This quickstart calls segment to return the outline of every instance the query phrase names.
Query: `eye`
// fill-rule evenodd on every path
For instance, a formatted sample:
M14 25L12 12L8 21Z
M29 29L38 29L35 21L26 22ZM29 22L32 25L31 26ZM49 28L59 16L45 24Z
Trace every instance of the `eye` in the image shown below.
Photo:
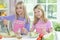
M18 9L17 6L16 9Z
M39 10L38 12L40 12Z
M36 13L35 11L34 13Z
M16 9L22 9L22 7L16 7Z
M21 9L22 9L22 7L18 7Z

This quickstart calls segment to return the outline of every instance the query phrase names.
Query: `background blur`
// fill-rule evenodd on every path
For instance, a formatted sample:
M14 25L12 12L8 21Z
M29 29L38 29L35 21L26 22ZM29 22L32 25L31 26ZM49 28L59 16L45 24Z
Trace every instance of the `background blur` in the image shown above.
M34 16L33 11L33 7L37 4L41 4L42 5L44 10L46 13L45 14L48 19L52 21L53 26L57 34L58 38L59 38L60 30L60 0L0 0L0 16L8 16L14 14L15 13L14 9L15 11L15 6L17 2L22 1L23 1L26 6L27 13L31 20L31 24L32 22L34 17L33 14ZM1 23L1 22L0 21L0 23ZM59 40L60 40L60 39L59 39Z
M60 1L58 0L0 0L0 16L7 16L11 15L15 13L15 6L17 2L22 1L23 1L26 6L27 13L31 20L32 23L34 17L33 14L34 16L33 11L33 7L37 4L41 4L42 5L45 12L46 17L53 22L54 23L52 23L54 28L55 28L56 31L60 31L60 9L59 11L60 7L60 4L59 6Z
M57 10L59 10L58 5L59 7L59 1L57 0L0 0L0 12L4 11L8 12L5 14L9 15L13 13L14 13L14 9L15 5L18 1L23 1L25 3L27 10L28 14L30 17L31 19L33 15L33 7L37 4L41 4L43 6L46 13L46 16L50 19L58 19L58 14L59 14Z

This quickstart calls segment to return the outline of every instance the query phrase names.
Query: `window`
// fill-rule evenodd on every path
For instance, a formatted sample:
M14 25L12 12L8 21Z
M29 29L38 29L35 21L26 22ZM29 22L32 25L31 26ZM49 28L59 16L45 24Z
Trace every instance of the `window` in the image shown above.
M37 3L46 3L46 0L37 0Z
M46 13L46 16L50 19L56 19L57 17L57 0L24 0L24 1L26 4L27 10L29 14L28 14L32 19L33 15L33 7L37 4L41 4L43 6Z
M57 17L56 13L57 15L57 0L37 0L37 4L38 3L42 5L46 7L44 7L47 14L48 19L49 18L56 19Z

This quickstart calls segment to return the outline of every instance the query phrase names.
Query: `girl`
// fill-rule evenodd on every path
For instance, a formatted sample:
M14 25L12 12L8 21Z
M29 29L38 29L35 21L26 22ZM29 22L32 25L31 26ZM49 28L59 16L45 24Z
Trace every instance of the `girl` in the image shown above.
M51 22L45 17L45 13L41 5L36 5L33 10L34 10L34 18L33 25L31 29L31 31L35 31L33 30L36 29L36 31L38 34L42 34L40 33L44 34L48 33L52 31L51 24Z
M30 22L28 17L26 13L26 9L24 3L21 1L17 3L15 8L15 12L16 12L14 15L2 17L0 18L4 18L1 20L6 20L6 19L11 21L13 24L13 22L17 22L21 21L25 23L24 24L23 23L24 27L22 27L21 32L21 34L27 34L29 30L30 26ZM18 34L18 30L21 28L16 26L14 28L13 26L13 31L17 34ZM16 30L17 28L17 32ZM16 20L18 21L15 21Z

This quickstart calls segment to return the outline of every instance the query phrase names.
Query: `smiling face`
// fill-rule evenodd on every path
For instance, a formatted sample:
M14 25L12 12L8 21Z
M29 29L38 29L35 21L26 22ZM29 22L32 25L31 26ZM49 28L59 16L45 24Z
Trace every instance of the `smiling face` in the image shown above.
M47 20L44 14L45 14L45 13L42 6L40 5L36 5L33 10L34 12L34 23L33 21L34 25L39 21L37 20L41 20L45 22L47 21Z
M23 5L21 4L22 5L18 4L16 7L16 11L17 15L22 15L23 11Z
M34 13L35 17L39 18L38 19L42 17L43 15L41 10L37 8L34 10Z
M18 19L20 17L26 18L27 23L28 22L28 18L27 14L26 7L22 1L21 1L17 3L15 7L16 19Z

